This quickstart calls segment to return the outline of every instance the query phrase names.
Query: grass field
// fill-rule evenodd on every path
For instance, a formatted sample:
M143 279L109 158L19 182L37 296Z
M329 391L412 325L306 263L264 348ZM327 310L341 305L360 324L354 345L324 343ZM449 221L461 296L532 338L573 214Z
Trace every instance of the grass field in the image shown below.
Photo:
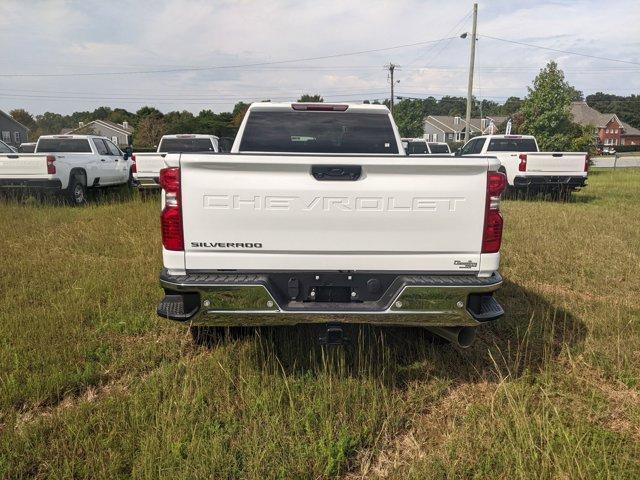
M480 331L474 347L464 351L432 342L418 331L366 329L354 331L355 345L349 350L322 350L314 343L314 332L306 329L265 330L209 348L194 348L184 327L156 318L154 311L161 294L157 278L160 267L158 209L154 200L143 201L124 192L106 193L80 209L34 200L0 200L0 478L483 478L640 478L640 170L594 171L587 188L567 204L538 199L504 201L505 228L502 271L507 281L498 296L507 313L504 318Z

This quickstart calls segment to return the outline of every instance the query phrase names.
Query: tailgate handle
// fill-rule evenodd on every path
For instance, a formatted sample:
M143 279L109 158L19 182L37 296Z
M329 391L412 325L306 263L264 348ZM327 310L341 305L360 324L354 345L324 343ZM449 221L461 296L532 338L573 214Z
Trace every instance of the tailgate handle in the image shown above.
M551 155L554 157L562 157L563 155L563 153L555 153Z
M353 165L338 165L334 166L328 165L313 165L311 171L311 172L315 179L319 181L355 181L360 178L362 171L362 167Z

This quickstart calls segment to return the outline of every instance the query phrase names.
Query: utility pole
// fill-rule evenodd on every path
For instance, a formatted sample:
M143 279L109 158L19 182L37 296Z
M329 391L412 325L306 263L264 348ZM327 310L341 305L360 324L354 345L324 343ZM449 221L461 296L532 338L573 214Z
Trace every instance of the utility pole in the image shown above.
M471 110L473 87L474 68L476 40L477 38L476 34L477 28L477 11L478 5L474 2L473 9L473 21L471 39L469 73L466 112L465 139L465 143L469 140L470 134Z
M396 68L400 68L400 66L390 62L389 64L384 67L385 69L389 70L389 75L391 84L391 88L390 95L391 95L390 102L390 112L393 117L394 109L394 72Z

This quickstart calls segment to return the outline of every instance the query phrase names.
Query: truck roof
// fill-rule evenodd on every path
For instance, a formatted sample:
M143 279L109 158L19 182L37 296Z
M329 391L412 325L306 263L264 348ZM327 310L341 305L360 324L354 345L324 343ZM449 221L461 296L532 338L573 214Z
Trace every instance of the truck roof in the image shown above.
M111 140L105 136L95 135L81 135L69 134L67 135L63 134L58 135L43 135L39 137L38 141L42 139L82 139L99 138L104 138Z
M307 110L318 111L334 111L342 113L364 113L389 114L389 110L385 105L346 103L347 102L331 103L303 102L255 102L250 105L249 111L290 111L294 110L299 111Z
M188 139L189 138L208 138L219 139L219 137L214 135L204 134L169 134L167 135L163 135L161 139L174 138Z
M535 139L535 137L531 135L515 135L508 134L510 135L502 134L495 134L493 135L481 135L473 137L473 138L477 138L508 139Z

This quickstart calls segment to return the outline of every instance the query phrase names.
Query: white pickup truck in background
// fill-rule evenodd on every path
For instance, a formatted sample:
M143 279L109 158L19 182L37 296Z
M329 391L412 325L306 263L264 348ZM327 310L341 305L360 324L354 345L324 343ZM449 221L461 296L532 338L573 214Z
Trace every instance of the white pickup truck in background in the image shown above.
M496 159L490 157L406 156L395 124L386 107L377 105L290 103L253 103L246 114L229 154L170 154L165 157L166 167L159 174L163 190L161 222L164 267L159 278L166 294L158 307L158 315L190 325L195 341L203 341L223 327L317 323L328 324L326 341L340 340L342 322L425 327L461 346L468 346L474 338L475 327L501 316L503 311L492 294L503 283L498 271L502 230L499 198L506 182Z
M446 154L444 155L451 154L451 152L448 144L443 142L428 142L423 138L402 138L402 145L408 155L425 154L435 154L439 155Z
M134 153L135 166L133 176L139 188L159 188L159 173L161 169L165 167L165 156L170 153L193 152L203 153L212 152L219 152L219 140L218 136L199 134L177 134L173 135L164 135L161 140L155 153Z
M131 182L131 159L107 138L91 135L50 135L40 137L32 154L8 153L0 154L0 189L5 190L28 189L63 193L72 204L78 205L85 202L87 188L126 184Z
M500 170L506 174L509 187L517 189L525 189L533 193L540 191L546 191L560 193L567 193L585 186L588 174L589 158L588 153L564 152L540 152L536 140L533 136L521 135L486 135L472 138L457 152L455 156L482 155L489 155L497 157L501 165Z

